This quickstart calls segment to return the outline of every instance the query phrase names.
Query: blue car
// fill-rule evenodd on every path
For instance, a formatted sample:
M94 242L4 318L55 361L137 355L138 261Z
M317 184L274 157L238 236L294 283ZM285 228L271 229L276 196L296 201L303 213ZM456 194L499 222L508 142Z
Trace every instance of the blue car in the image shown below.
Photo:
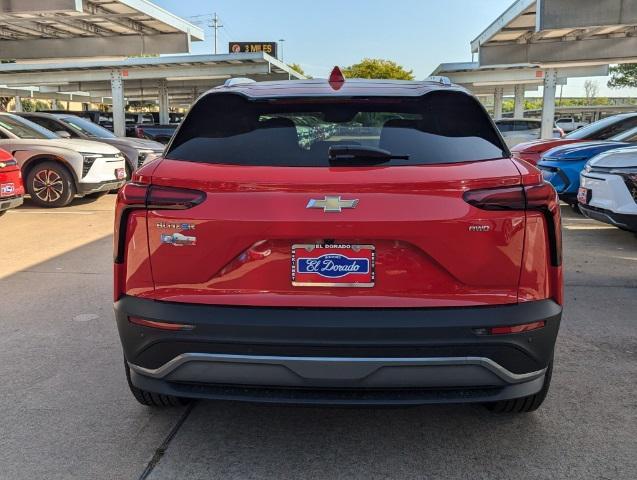
M637 128L633 128L604 141L595 141L566 145L554 148L546 152L542 157L538 165L545 179L553 185L559 195L560 199L574 207L577 207L577 193L579 188L580 174L589 160L601 153L611 150L634 145L637 141Z

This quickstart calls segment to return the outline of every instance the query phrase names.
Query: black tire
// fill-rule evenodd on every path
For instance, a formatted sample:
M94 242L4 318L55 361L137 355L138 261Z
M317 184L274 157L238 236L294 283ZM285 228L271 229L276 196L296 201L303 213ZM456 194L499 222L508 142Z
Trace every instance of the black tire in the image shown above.
M570 207L573 212L579 215L583 215L583 214L579 207L579 204L575 203L573 204L569 204Z
M95 192L85 195L85 198L93 199L96 200L103 197L108 194L109 194L109 191L102 191L98 192Z
M6 210L2 211L0 211L0 217L4 216L6 214Z
M27 176L26 187L27 191L30 195L33 202L41 207L52 208L64 207L70 204L75 197L76 191L74 180L70 172L61 163L53 161L47 161L38 164L30 170Z
M538 409L544 401L549 391L552 375L553 365L553 361L551 361L546 371L544 384L541 390L537 393L523 398L499 401L485 404L485 407L489 410L495 413L529 413Z
M126 379L131 392L137 401L141 404L146 406L163 408L170 407L177 407L186 405L189 403L189 399L177 397L170 395L166 395L145 391L134 386L131 381L130 374L130 369L125 360Z

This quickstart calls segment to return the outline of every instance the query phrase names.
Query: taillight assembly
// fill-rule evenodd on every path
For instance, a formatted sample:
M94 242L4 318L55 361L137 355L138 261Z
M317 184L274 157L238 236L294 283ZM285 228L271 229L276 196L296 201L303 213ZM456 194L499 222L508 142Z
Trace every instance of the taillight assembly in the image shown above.
M552 266L560 266L562 262L562 241L559 200L553 186L545 182L539 184L526 186L504 187L467 191L463 197L466 202L475 207L483 210L498 211L517 210L529 210L542 212L546 220Z
M114 251L114 263L123 263L125 247L126 227L130 213L135 210L186 210L202 203L206 197L206 193L196 190L132 183L127 183L118 193L114 238L115 238Z

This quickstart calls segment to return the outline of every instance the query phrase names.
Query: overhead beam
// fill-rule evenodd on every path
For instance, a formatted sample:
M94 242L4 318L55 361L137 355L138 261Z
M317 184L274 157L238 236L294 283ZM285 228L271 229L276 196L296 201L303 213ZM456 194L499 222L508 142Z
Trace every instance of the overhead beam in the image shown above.
M597 26L632 25L637 24L637 2L622 0L540 0L539 5L538 26L540 30L571 28L587 28Z
M182 66L178 71L159 67L152 67L137 69L117 69L52 71L27 73L6 73L0 70L0 84L15 86L32 86L44 81L49 84L75 82L110 81L112 71L121 71L125 80L154 79L160 79L175 75L185 76L226 75L244 76L248 75L269 74L268 63L253 63L251 64L223 65L204 65Z
M44 1L40 0L0 0L0 13L7 13L14 14L39 12L40 13L63 13L82 12L82 0L48 0Z
M151 55L178 53L188 53L190 48L190 40L189 35L180 33L172 34L150 35L132 35L101 37L86 37L55 39L42 39L8 40L2 42L2 54L3 58L20 59L57 58L97 57L102 56L128 56Z
M637 60L637 37L590 39L578 41L550 42L544 42L528 44L515 44L482 46L479 51L480 64L484 66L491 66L511 64L540 64L544 65L559 64L566 65L570 63L584 63L592 65L603 65L630 62Z

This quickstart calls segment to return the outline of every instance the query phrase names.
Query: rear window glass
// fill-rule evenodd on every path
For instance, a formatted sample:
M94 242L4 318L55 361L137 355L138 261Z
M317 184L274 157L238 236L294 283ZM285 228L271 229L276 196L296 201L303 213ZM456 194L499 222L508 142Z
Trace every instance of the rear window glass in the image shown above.
M405 158L394 159L382 165L414 165L452 163L500 158L508 155L491 121L477 100L465 94L450 92L435 92L418 98L289 98L252 101L235 94L211 94L199 101L185 119L166 156L171 159L205 163L264 166L329 166L329 147L347 146L379 148Z

